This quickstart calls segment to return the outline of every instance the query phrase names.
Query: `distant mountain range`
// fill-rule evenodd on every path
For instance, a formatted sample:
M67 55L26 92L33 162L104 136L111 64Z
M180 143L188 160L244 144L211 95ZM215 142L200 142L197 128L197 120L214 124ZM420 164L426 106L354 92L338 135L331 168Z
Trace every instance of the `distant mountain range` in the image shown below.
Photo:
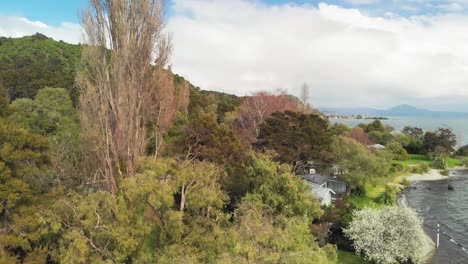
M424 109L418 108L407 104L403 104L389 109L362 108L326 108L328 107L319 108L319 110L326 114L349 115L357 115L377 117L402 116L413 116L436 117L468 117L468 112L457 112L439 111L435 111Z

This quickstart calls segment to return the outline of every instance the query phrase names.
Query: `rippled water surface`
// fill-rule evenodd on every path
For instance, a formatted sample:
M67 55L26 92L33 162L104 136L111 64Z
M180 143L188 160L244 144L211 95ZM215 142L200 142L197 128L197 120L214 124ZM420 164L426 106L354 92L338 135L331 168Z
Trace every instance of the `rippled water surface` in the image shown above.
M468 171L459 171L457 172L452 172L453 178L445 180L428 182L419 182L414 184L412 188L405 191L406 200L411 207L417 210L424 219L425 229L435 241L435 232L432 228L440 224L441 231L447 234L441 234L440 247L436 251L432 263L468 263ZM453 186L454 190L449 190L448 186Z

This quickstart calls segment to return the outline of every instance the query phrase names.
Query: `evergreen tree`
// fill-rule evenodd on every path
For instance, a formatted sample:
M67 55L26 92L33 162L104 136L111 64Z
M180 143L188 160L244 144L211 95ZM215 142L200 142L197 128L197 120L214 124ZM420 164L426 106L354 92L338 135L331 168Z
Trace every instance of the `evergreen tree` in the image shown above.
M283 113L277 112L272 114L272 117L266 120L265 124L261 125L258 141L255 145L257 149L265 150L268 149L274 150L277 154L276 160L291 165L294 172L300 171L309 161L313 161L323 166L332 162L333 158L330 147L332 139L329 127L328 121L316 114L304 114L288 111Z
M49 163L49 159L47 153L49 146L47 138L37 135L32 134L28 131L20 126L4 119L0 119L0 217L1 221L0 246L0 257L4 263L9 259L16 259L22 262L27 256L27 254L32 252L37 254L40 249L40 243L39 222L36 215L39 211L42 205L42 198L50 189L53 185L44 176Z

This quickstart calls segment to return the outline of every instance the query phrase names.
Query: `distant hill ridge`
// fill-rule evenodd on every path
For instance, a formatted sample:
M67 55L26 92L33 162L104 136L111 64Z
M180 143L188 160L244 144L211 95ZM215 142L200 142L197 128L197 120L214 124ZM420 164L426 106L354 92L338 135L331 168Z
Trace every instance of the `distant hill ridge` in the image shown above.
M82 49L82 45L71 44L61 41L57 41L40 33L37 33L31 36L26 36L18 38L0 37L0 85L2 85L7 89L10 100L21 98L32 98L36 95L37 91L45 87L59 87L68 89L75 106L78 100L79 93L74 84L76 69L80 61ZM187 81L189 83L191 102L189 108L191 109L201 105L212 103L210 99L217 101L217 112L224 112L231 111L240 104L241 97L234 95L213 91L205 91L193 85L182 77L174 73L174 81L176 85L180 84Z
M77 91L73 87L75 76L75 70L81 56L82 47L78 45L69 44L62 41L56 41L40 33L19 38L14 38L0 37L0 82L7 90L11 100L23 97L33 98L39 89L46 87L60 87L65 88L70 91L73 101L76 101L78 95Z
M15 38L0 37L0 85L4 85L7 89L11 100L22 97L33 98L39 89L46 87L61 87L69 90L73 101L76 105L79 94L74 84L75 74L81 56L82 46L55 40L39 33L33 35ZM372 108L318 108L322 112L331 114L377 116L468 116L468 113L454 112L440 112L417 108L406 103L392 108L384 110ZM207 95L215 98L219 103L217 111L222 112L231 111L240 104L241 97L225 93L213 91L204 91L189 82L190 88L191 106L195 104L208 104ZM181 83L187 81L182 77L174 74L174 83Z
M447 117L468 117L468 113L466 112L435 111L419 108L407 104L403 104L387 109L363 108L328 108L324 107L319 109L326 114L351 115L358 115L378 117L399 116L408 116Z

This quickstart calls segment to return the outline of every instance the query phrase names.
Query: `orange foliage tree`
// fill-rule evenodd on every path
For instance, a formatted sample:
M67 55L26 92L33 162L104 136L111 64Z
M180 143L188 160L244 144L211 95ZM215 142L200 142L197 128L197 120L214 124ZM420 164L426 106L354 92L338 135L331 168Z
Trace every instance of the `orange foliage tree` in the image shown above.
M260 125L264 123L274 112L297 111L299 106L299 102L286 93L281 91L277 94L270 93L265 91L260 91L253 95L244 98L237 112L237 117L234 123L233 129L235 132L242 140L243 145L250 145L256 141L260 131Z
M360 143L367 146L368 145L373 145L374 143L369 137L369 135L360 127L355 127L357 128L353 128L348 134L348 137L355 140Z

